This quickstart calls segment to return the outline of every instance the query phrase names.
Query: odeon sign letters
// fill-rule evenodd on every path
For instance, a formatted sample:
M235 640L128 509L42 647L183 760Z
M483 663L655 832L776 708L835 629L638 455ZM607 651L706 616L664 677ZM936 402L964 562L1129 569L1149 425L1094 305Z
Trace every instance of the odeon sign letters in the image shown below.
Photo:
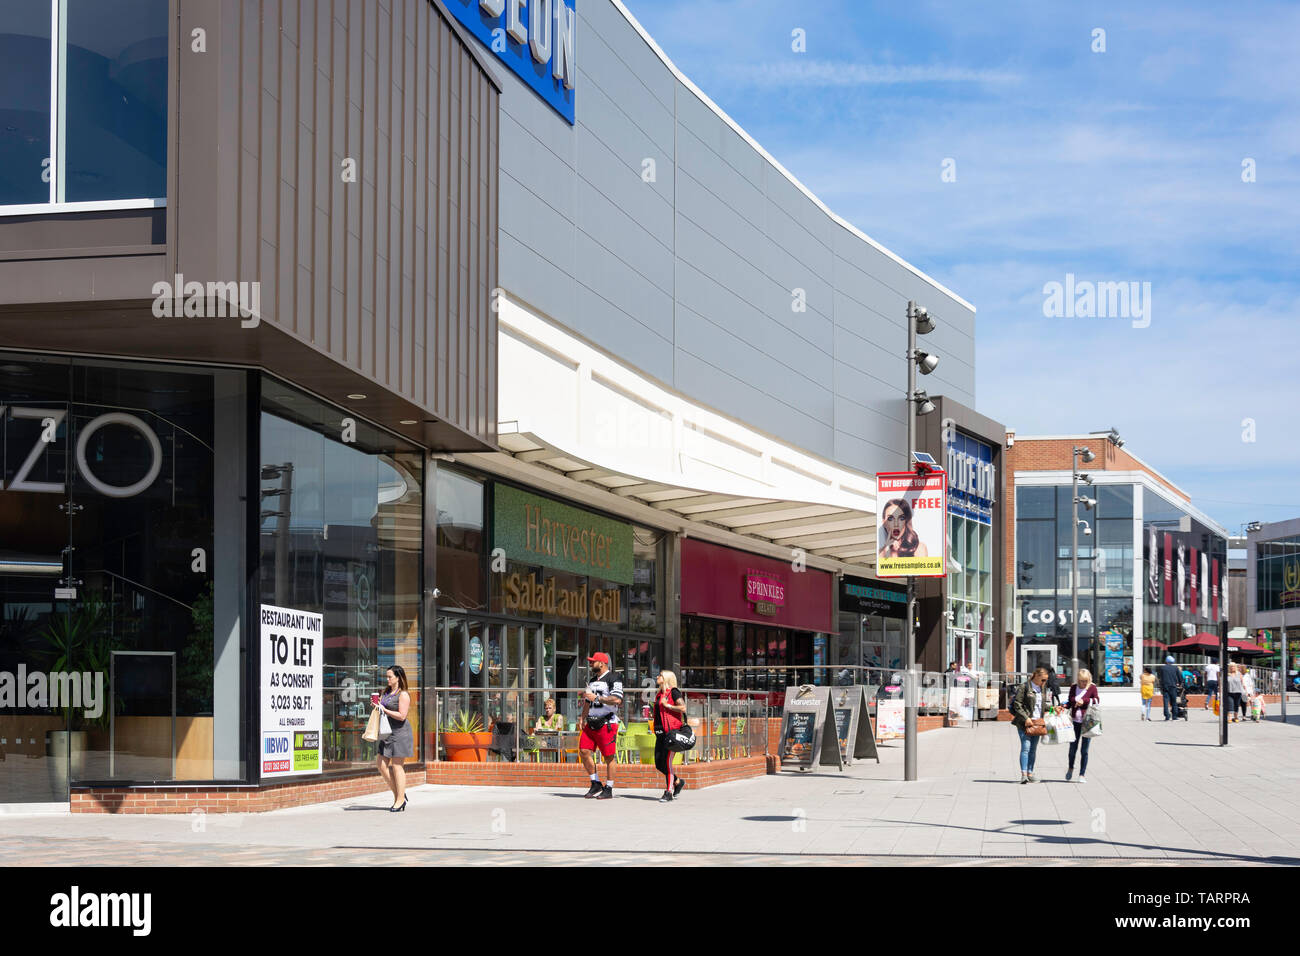
M448 11L507 67L571 125L575 123L575 88L576 78L575 39L577 18L573 0L445 0Z
M162 467L162 447L157 435L142 419L124 412L110 412L96 417L81 427L74 451L74 461L83 478L91 488L108 497L127 498L137 495L148 489L156 479ZM88 464L86 452L90 438L102 427L113 424L131 427L142 435L149 447L151 456L150 466L144 477L130 485L122 486L108 484L95 475ZM42 454L52 442L46 442L43 437L46 433L53 434L67 414L67 410L23 407L14 407L7 410L16 419L30 419L45 422L46 426L8 485L0 479L0 491L16 491L57 494L66 494L66 485L62 483L31 481L28 476ZM0 421L4 418L7 406L0 405Z

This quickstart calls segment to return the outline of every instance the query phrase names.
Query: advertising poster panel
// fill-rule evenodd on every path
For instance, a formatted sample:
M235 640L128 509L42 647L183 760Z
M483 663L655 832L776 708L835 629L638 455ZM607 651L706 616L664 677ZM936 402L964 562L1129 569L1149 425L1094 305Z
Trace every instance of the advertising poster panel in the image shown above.
M942 472L933 472L923 475L907 472L877 473L878 533L877 574L881 577L927 576L940 577L946 575L946 475Z
M322 681L323 675L323 614L263 604L260 609L260 637L259 641L261 717L260 750L260 771L263 779L322 772L321 749L323 705Z
M900 699L890 700L878 700L877 709L877 739L881 741L904 738L905 725L904 701Z

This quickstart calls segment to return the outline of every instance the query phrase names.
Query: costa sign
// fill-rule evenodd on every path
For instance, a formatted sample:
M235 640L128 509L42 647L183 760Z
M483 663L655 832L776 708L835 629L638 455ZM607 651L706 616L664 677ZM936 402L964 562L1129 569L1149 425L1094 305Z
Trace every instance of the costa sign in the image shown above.
M89 486L106 497L125 498L136 496L149 488L159 475L162 464L162 447L156 433L139 417L123 412L110 412L92 419L80 428L74 451L74 462L82 477ZM144 477L129 485L113 485L102 480L92 470L87 459L87 448L92 435L107 425L118 425L133 428L143 437L149 449L150 463ZM33 444L12 478L7 484L0 479L0 491L67 494L66 482L47 482L31 480L30 474L43 453L54 444L59 427L68 414L66 409L0 406L0 422L8 414L14 418L38 421L42 424Z
M1030 624L1040 624L1047 625L1072 623L1072 609L1029 609L1024 612L1025 623ZM1082 609L1079 613L1079 623L1084 624L1091 624L1093 620L1090 610Z

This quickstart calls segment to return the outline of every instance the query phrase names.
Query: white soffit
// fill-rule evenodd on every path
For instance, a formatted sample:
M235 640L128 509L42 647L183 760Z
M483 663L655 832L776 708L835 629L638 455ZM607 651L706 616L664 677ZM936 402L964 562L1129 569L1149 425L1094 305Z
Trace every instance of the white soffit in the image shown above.
M875 565L876 480L822 460L685 399L538 316L504 294L498 294L499 447L518 461L544 466L578 481L688 520L713 525L769 543L868 567Z

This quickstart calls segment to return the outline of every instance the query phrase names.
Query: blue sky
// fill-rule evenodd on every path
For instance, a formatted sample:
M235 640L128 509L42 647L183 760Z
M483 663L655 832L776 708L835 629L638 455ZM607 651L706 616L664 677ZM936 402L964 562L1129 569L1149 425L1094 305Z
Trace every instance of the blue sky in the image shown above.
M1000 2L996 4L746 0L625 0L626 5L680 69L834 211L977 306L977 406L1023 435L1075 433L1117 427L1131 450L1189 493L1197 505L1234 533L1242 522L1300 516L1300 48L1300 3L1124 3ZM1151 283L1150 326L1136 329L1128 318L1045 318L1043 286L1069 273L1084 281ZM792 51L793 30L805 31L806 52ZM940 179L945 158L955 161L955 182ZM1255 182L1242 182L1245 159L1254 160ZM1093 52L1097 28L1105 30L1105 52ZM1254 421L1254 442L1243 441L1246 418Z

